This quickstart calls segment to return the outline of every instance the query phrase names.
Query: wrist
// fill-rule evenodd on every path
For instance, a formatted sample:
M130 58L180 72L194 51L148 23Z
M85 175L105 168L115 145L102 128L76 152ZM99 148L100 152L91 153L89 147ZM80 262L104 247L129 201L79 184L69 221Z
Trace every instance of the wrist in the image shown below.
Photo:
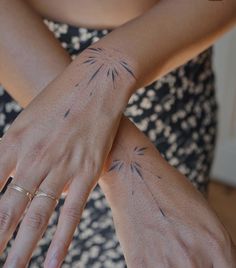
M186 247L194 251L198 251L202 242L206 243L212 249L211 254L217 258L223 258L225 261L234 259L234 249L227 233L205 201L201 196L183 176L163 160L156 150L143 135L137 131L130 121L123 117L120 124L115 141L108 157L103 176L99 179L99 183L112 209L112 211L117 233L124 251L127 262L130 267L138 267L138 263L144 262L146 267L155 267L152 262L156 263L162 259L155 255L156 248L164 249L169 248L168 243L163 243L162 234L165 234L167 241L171 241L173 247L177 252L181 244L182 239L186 243ZM139 145L148 149L142 153L135 155L133 148ZM197 239L196 234L201 234L202 239ZM182 233L186 233L187 237L182 237ZM154 258L145 258L146 254ZM137 164L131 168L132 162ZM135 167L141 167L135 171ZM161 175L160 179L155 175ZM155 250L151 245L155 245ZM232 251L232 254L227 254Z
M116 104L124 110L131 96L135 90L137 86L137 82L136 73L137 69L136 64L130 57L119 50L115 48L107 47L101 47L98 43L91 46L86 49L79 55L78 60L80 68L85 68L88 78L88 86L94 86L99 87L99 90L96 89L101 97L114 109Z

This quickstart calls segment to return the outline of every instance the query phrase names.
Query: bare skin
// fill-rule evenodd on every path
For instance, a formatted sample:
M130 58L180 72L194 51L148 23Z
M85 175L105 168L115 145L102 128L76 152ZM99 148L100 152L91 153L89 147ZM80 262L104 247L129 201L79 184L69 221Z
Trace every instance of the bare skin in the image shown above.
M54 239L49 253L55 250L54 246L61 241L66 241L60 255L58 262L62 261L75 227L78 223L85 202L89 193L99 178L102 168L113 143L123 110L130 94L140 85L144 84L144 77L133 58L116 47L112 48L114 35L110 45L105 45L107 41L99 41L100 46L94 46L94 50L87 50L83 53L55 80L32 101L13 124L3 138L0 150L8 151L8 155L1 159L2 173L5 179L18 163L15 172L15 178L18 183L33 190L44 179L40 187L50 190L55 196L59 196L67 182L72 182ZM24 267L31 254L31 247L35 245L45 229L49 218L55 206L51 201L35 199L32 203L23 221L15 243L7 261L6 267L11 263L17 262L18 267ZM2 198L0 204L0 212L7 208L8 218L8 232L2 233L2 243L6 243L26 205L27 200L22 200L22 196L10 190ZM227 236L221 227L216 230L227 251L231 247ZM168 71L169 65L160 66L149 76L149 82L158 74L157 70ZM119 68L118 72L121 76L116 75L109 72L109 66ZM110 102L113 98L117 99L117 88L118 90L120 103ZM48 211L42 213L43 202L47 203ZM35 167L26 174L27 167L32 167L35 162ZM225 30L232 24L232 20L226 24ZM83 111L89 105L85 119ZM17 212L13 210L17 202L19 208ZM213 256L203 256L208 262ZM61 148L56 148L53 144L62 144ZM171 66L176 66L176 57ZM98 58L93 64L95 53ZM96 79L103 82L98 86ZM29 246L22 249L22 243ZM32 115L37 113L37 121ZM96 144L96 155L94 151L94 144ZM32 182L31 177L38 177ZM51 259L49 254L46 264ZM202 49L202 41L198 50ZM103 101L101 106L98 100ZM94 114L100 117L95 119ZM61 121L56 117L60 115ZM224 21L222 16L219 21ZM79 127L75 122L80 122ZM72 133L67 133L70 128ZM125 131L129 130L126 125ZM133 166L134 171L138 168ZM122 66L121 61L125 62Z
M158 3L158 0L102 0L103 1L91 0L84 1L82 0L49 0L51 1L44 0L40 1L34 0L26 0L35 10L38 13L42 16L50 19L55 20L73 25L96 29L115 28L128 21L142 14L149 9L155 4Z
M183 175L165 161L155 147L127 118L123 118L117 135L111 151L107 160L103 175L98 181L103 190L112 209L116 230L125 255L128 267L150 268L163 267L173 267L177 268L188 267L200 268L204 267L225 268L236 267L236 251L229 236L206 201ZM129 133L125 132L128 127Z

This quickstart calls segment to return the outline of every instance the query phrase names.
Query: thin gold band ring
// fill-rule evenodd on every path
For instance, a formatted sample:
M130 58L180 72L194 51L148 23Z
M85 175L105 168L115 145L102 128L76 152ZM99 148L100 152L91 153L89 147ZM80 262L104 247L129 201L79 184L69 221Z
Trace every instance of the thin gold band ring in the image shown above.
M32 200L33 196L33 194L25 189L16 184L12 182L13 183L10 183L7 187L15 190L22 193L27 197L28 197L30 201Z
M51 199L55 201L56 201L57 205L59 201L56 197L55 197L42 191L43 190L37 190L34 195L34 197L46 197Z

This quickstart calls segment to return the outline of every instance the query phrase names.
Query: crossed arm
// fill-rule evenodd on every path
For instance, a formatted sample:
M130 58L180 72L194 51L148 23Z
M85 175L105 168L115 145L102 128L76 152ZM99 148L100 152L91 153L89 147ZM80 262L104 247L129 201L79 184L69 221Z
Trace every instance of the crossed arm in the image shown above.
M198 208L202 220L205 216L209 222L199 223L210 233L209 240L215 245L218 240L226 252L231 252L231 244L223 228L204 202L189 185L183 177L164 162L148 141L123 116L120 122L122 112L130 96L136 89L149 83L176 67L182 64L208 46L235 22L235 1L229 1L228 5L219 2L213 3L202 1L197 3L191 2L193 6L189 6L190 1L180 1L178 6L175 1L162 1L151 10L142 16L115 30L83 53L61 74L62 70L69 64L70 59L48 32L35 14L23 3L14 0L1 2L3 12L0 17L0 30L4 35L0 42L1 63L0 70L0 78L2 82L23 106L27 105L47 84L57 77L35 100L26 113L8 130L12 131L3 138L0 150L12 148L10 153L1 161L3 185L8 175L19 161L21 168L15 171L15 176L20 184L27 183L19 179L25 174L22 169L27 166L27 151L16 150L16 146L12 146L12 142L22 141L22 137L19 133L25 133L22 129L26 128L31 135L27 136L22 147L29 147L37 132L30 131L28 121L39 131L38 125L45 126L50 130L62 133L77 122L83 122L82 109L88 107L92 110L85 115L95 126L94 114L101 116L99 127L103 131L87 128L80 129L75 135L70 137L75 153L84 159L83 164L88 162L75 142L77 136L86 131L100 141L100 135L104 134L107 139L101 141L96 153L106 147L105 153L97 157L105 160L109 152L118 128L116 143L128 148L131 156L140 157L147 155L148 159L143 163L131 158L127 161L123 150L119 151L120 146L114 146L102 178L101 184L111 204L116 222L122 222L117 227L130 266L137 267L137 261L140 266L155 267L156 260L147 257L135 258L143 245L135 246L135 239L128 239L122 227L126 221L132 226L136 221L140 211L145 219L154 211L158 218L151 223L142 219L139 226L143 226L143 232L149 232L148 223L152 226L151 230L158 230L161 222L164 231L170 231L170 239L175 240L190 224L183 230L178 223L185 221L189 218L188 209L182 211L183 204L180 197L173 199L173 192L196 201L194 209ZM79 165L77 156L74 166L65 160L58 169L49 161L55 173L43 174L50 182L44 185L45 189L49 189L55 194L59 195L65 185L65 181L57 182L53 181L61 171L69 166L88 179L85 187L84 180L73 184L69 192L68 199L47 257L46 264L50 263L50 254L57 252L59 263L63 260L75 227L78 223L84 202L101 173L102 160L92 168L99 170L91 174L94 178L88 178L88 170ZM7 265L16 260L24 266L29 259L35 245L45 229L51 212L54 208L53 204L48 204L48 211L42 213L42 201L35 200L27 213L8 259ZM26 204L22 203L17 213L13 210L19 196L14 196L10 188L2 198L0 204L0 215L14 214L1 228L1 250L4 248L18 221ZM55 113L49 117L52 123L60 113L63 118L72 117L70 123L64 127L54 124L52 130L45 122L41 106L46 109L46 114ZM164 243L159 233L157 237L153 236L153 243L159 243L161 255L156 256L159 262L167 263L173 260L163 258L169 248L169 244ZM130 219L128 214L122 207L121 195L126 193L133 214ZM10 49L5 49L12 34L18 35L21 46L14 46ZM221 261L227 268L226 263L232 261L232 254L221 255ZM137 205L141 195L145 203L153 209L144 211L142 206ZM211 264L215 252L206 256L202 251L204 263ZM43 181L30 184L30 178L35 175L35 171L25 176L33 189ZM39 222L36 218L37 213L45 218L35 231L35 227ZM46 167L46 161L40 153L40 160L43 164L38 176ZM30 148L38 155L44 147L40 146ZM177 252L183 253L183 243L176 243ZM57 241L66 241L63 248L55 248ZM80 140L79 144L85 143L85 149L89 148L88 135L85 140ZM19 10L29 15L17 21L17 16L21 16ZM127 185L127 192L125 190L123 176L128 176ZM36 111L39 116L38 124L33 125ZM149 238L144 234L137 238L139 242ZM28 246L24 248L26 233L31 235L27 242ZM68 91L72 87L74 95L67 99ZM33 18L37 32L29 26ZM23 54L27 64L15 56ZM196 246L197 251L205 241L199 241ZM72 174L64 174L60 177L74 178ZM15 4L19 8L17 13L12 14ZM73 112L71 108L75 99L77 104ZM129 184L131 182L137 183L134 190ZM19 155L18 159L11 157L17 151ZM31 49L24 45L27 40L31 45ZM110 112L110 118L103 117L106 112ZM200 25L197 14L203 16ZM189 262L198 261L189 256ZM74 202L80 192L81 199ZM110 136L105 133L115 129ZM96 144L89 136L90 143ZM140 33L145 36L140 41ZM63 153L70 151L64 147ZM39 163L39 158L35 158L35 163ZM91 98L89 106L85 103ZM101 86L96 85L98 78ZM97 105L99 99L103 105ZM60 142L69 142L63 138ZM51 141L55 140L59 138L54 136ZM163 168L155 169L157 165ZM40 135L36 135L41 142ZM111 192L118 193L111 196ZM146 179L147 173L150 180ZM70 223L70 228L65 227ZM136 234L136 229L131 236ZM194 35L191 29L195 29ZM53 184L55 189L50 188ZM21 38L23 33L25 38ZM104 128L108 124L109 128Z

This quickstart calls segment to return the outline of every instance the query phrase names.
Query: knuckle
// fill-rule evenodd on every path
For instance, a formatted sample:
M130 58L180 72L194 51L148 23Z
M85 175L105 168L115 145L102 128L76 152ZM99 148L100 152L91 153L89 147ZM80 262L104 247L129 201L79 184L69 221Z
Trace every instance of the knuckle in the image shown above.
M0 145L0 149L3 156L7 154L4 153L3 155L3 152L7 152L9 153L13 151L18 145L19 141L16 134L15 133L11 134L13 133L7 133L7 135L5 134L1 141ZM5 159L4 156L1 160L1 164L3 160L5 163Z
M206 239L210 242L211 246L215 253L219 256L226 253L229 247L230 243L230 237L228 233L222 228L220 226L216 226L218 227L215 227L215 231L209 230L207 230L205 235Z
M46 144L45 141L41 140L42 141L39 141L30 148L30 156L29 161L33 162L37 162L43 159L45 155L46 148Z
M83 170L88 176L90 176L94 177L94 175L98 174L101 167L100 168L99 162L100 161L98 161L92 157L88 157L85 159L84 160L82 164Z
M81 215L81 211L78 206L71 206L66 208L65 207L64 215L67 220L68 221L74 223L78 223L80 219Z
M9 229L11 226L14 219L14 215L13 214L10 210L10 209L5 208L1 208L0 211L0 231L5 231L9 230Z
M3 140L6 145L9 146L19 143L23 135L24 129L18 129L14 128L16 129L9 129L5 135L4 134Z
M13 132L9 132L5 135L7 136L4 136L4 143L8 145L10 144L14 144L18 139L19 138L19 134L17 132L11 131Z
M44 192L51 196L59 198L58 197L58 192L57 188L58 189L60 185L60 182L56 181L57 180L53 181L52 180L50 181L46 183L45 183L44 187L40 187L39 189Z
M42 212L38 212L34 211L36 212L32 212L27 216L26 217L26 225L31 228L35 230L41 230L47 223L47 218L48 218L46 214Z

